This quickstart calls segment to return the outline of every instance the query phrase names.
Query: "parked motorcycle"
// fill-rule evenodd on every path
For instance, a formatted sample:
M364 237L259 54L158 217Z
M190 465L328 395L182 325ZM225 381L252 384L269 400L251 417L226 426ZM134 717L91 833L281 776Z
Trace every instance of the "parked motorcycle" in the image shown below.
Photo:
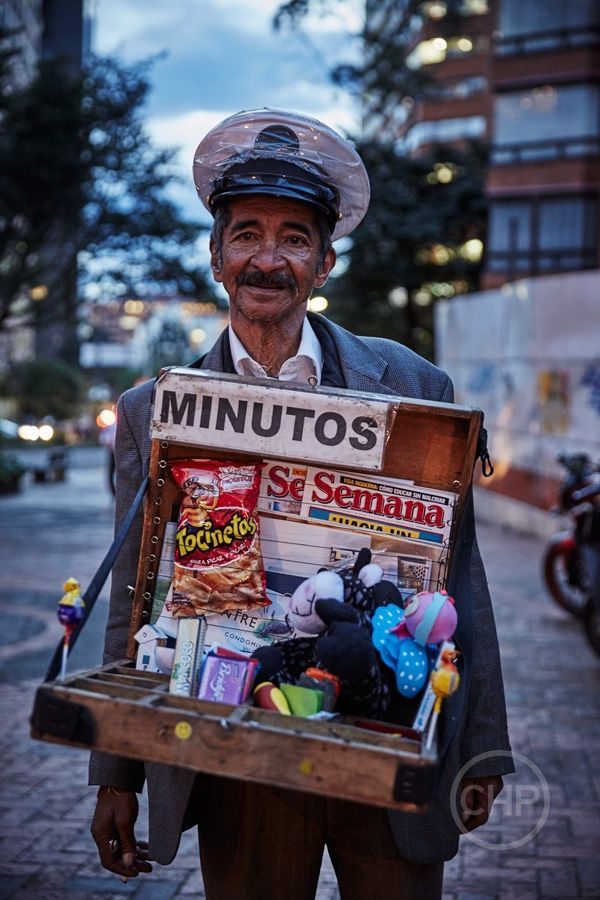
M582 536L582 554L584 562L588 587L588 595L584 609L584 622L587 638L595 652L600 656L600 481L574 492L574 499L577 503L588 504L588 511L585 517L585 525Z
M570 516L571 524L568 530L559 533L550 539L543 556L543 577L550 593L559 606L575 616L584 620L587 636L594 650L600 655L600 491L599 466L593 464L586 454L562 454L557 458L566 470L561 487L557 511Z

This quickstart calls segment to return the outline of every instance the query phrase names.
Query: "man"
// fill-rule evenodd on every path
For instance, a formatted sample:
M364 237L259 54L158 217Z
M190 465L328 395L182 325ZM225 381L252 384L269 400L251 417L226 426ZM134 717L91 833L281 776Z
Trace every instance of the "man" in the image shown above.
M471 505L457 542L451 589L457 598L465 670L459 695L446 703L447 748L435 799L427 815L404 814L167 767L92 753L90 784L100 785L92 830L103 866L127 878L149 869L145 851L135 843L136 795L148 781L151 855L161 863L169 863L175 855L182 829L199 822L201 863L207 900L307 900L315 895L324 845L328 847L343 898L440 898L444 860L456 854L459 830L452 815L451 785L462 765L481 754L504 751L500 758L483 758L470 769L459 796L464 831L484 823L506 772L513 771L505 752L509 749L497 641L486 582L474 534ZM212 273L230 295L231 323L212 348L195 366L216 371L323 384L336 387L452 402L452 385L447 375L403 346L383 339L358 338L319 316L306 313L311 290L323 286L336 261L332 241L351 232L367 211L369 182L360 158L345 141L321 123L290 113L256 109L226 119L203 139L195 155L194 170L197 192L215 218L210 244ZM152 383L126 392L119 402L117 445L117 526L122 520L148 465ZM128 585L134 583L141 530L139 518L114 569L104 658L108 661L124 657L131 610Z

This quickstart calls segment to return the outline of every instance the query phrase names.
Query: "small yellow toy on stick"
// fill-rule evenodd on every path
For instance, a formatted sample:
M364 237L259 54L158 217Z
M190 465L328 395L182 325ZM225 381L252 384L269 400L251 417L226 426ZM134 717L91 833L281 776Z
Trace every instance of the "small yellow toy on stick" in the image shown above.
M455 649L443 649L440 660L430 677L431 687L436 698L426 740L426 749L430 748L432 744L438 717L441 710L442 700L455 692L459 688L460 677L454 661L461 652Z
M58 618L65 630L64 635L61 668L59 680L64 680L66 673L67 659L71 635L74 629L85 616L85 603L80 594L80 584L75 578L69 578L63 585L64 594L59 601L57 612Z

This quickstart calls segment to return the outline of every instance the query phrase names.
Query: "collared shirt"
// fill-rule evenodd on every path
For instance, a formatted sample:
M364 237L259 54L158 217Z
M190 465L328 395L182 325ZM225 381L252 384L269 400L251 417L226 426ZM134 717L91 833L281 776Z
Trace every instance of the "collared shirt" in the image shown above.
M305 316L303 324L300 344L296 355L286 360L276 378L282 381L290 381L307 382L310 376L316 376L317 384L321 382L323 363L323 352L314 330ZM228 329L230 346L234 367L237 375L267 378L273 376L268 376L264 368L249 355L229 323Z

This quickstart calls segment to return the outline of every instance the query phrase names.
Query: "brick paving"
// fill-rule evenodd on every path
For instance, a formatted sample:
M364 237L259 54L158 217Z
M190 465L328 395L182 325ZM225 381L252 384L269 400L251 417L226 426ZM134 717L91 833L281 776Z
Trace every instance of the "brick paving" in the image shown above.
M527 802L536 783L525 764L519 765L489 823L475 834L479 841L463 840L459 855L446 866L443 900L532 900L600 897L600 719L598 712L600 664L586 645L579 625L553 606L544 593L538 574L542 541L483 524L479 533L498 620L513 748L536 765L549 785L550 809L546 823L532 839L523 839L536 822L540 807ZM87 753L28 739L28 719L35 687L48 660L56 633L41 618L38 628L39 646L0 662L0 900L123 900L162 900L203 896L194 832L185 834L175 863L168 867L157 866L152 876L123 884L98 866L89 828L95 792L86 786ZM104 496L101 469L74 471L63 486L29 486L21 497L0 500L0 515L8 514L14 527L0 549L0 645L3 650L14 640L31 640L31 627L15 625L10 631L2 624L19 613L8 603L16 590L23 603L50 610L56 602L56 587L74 569L85 585L105 547L110 530L110 499ZM64 548L69 526L67 510L81 501L81 491L95 485L98 490L86 515L87 546L77 528L69 540L69 557ZM25 526L50 508L64 509L63 524L37 531L36 554L24 543ZM324 859L317 900L335 900L339 897L329 859ZM106 611L106 597L100 599L92 632L97 645ZM145 804L142 798L139 836L144 838ZM44 579L40 589L39 560L44 560ZM521 846L505 848L511 838Z

